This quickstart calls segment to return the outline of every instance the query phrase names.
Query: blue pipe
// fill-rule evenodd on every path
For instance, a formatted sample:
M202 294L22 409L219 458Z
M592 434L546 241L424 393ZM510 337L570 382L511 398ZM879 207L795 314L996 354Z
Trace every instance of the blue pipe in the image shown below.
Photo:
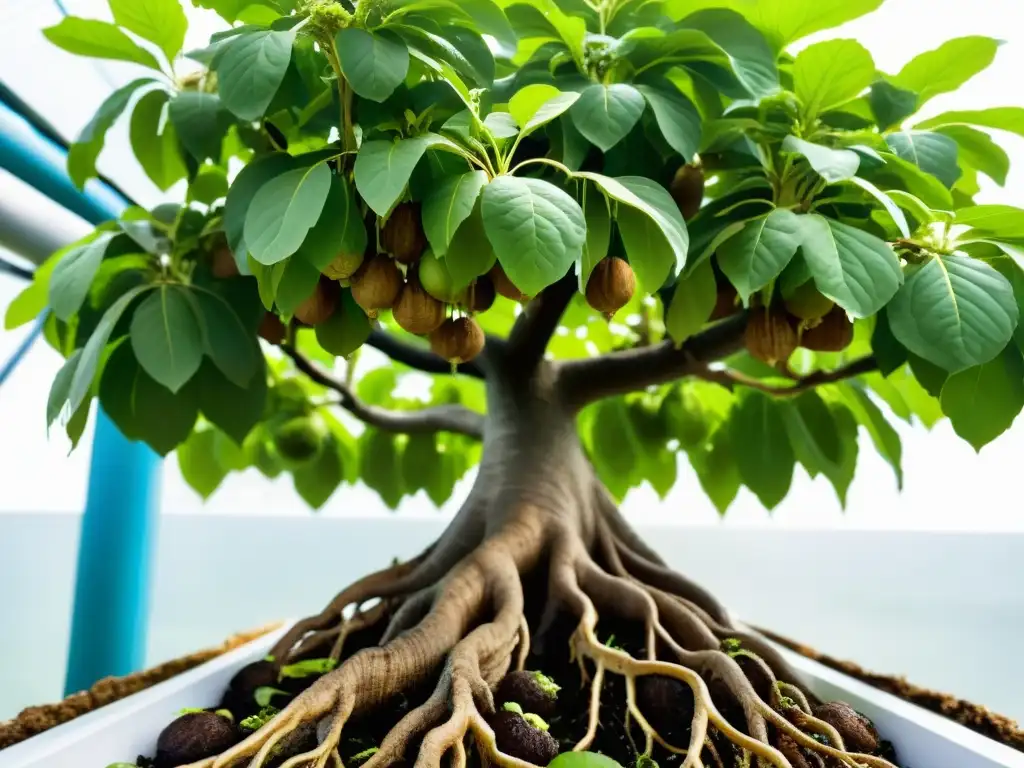
M35 342L41 335L44 328L45 320L45 314L35 321L36 322L28 335L19 346L11 357L0 369L0 386L2 386L27 354Z
M124 675L141 669L145 660L149 606L157 528L160 460L148 446L127 440L99 407L93 444L86 507L82 518L70 644L65 685L67 694L86 689L102 677ZM94 225L116 217L127 207L127 201L100 181L91 179L84 191L77 190L66 173L66 151L33 128L24 118L0 101L0 166Z

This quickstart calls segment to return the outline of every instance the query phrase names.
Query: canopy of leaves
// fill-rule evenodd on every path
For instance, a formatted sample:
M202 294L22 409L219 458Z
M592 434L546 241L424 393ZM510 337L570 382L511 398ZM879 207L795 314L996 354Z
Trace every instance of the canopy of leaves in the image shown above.
M1024 115L1010 107L948 112L921 122L914 115L932 97L958 89L991 62L998 44L984 37L959 38L915 58L898 73L879 73L870 53L851 39L819 42L793 56L785 49L799 39L872 11L879 2L610 0L259 0L200 0L226 21L205 49L181 53L186 21L178 0L111 0L113 23L71 17L45 32L54 44L75 54L136 63L140 77L105 100L70 151L69 172L79 186L92 176L108 130L124 118L141 168L164 190L185 178L186 199L148 211L134 209L53 256L6 313L8 329L47 312L47 340L68 360L53 382L47 413L76 439L96 398L125 433L177 457L185 477L205 498L231 473L253 467L270 477L289 472L302 499L320 508L341 485L363 481L391 507L420 490L440 505L479 457L479 443L460 433L400 435L338 414L336 393L302 373L275 346L282 343L345 381L347 401L399 412L454 405L484 412L483 386L475 379L355 364L372 326L350 286L360 258L397 256L403 282L417 269L424 286L458 313L474 314L471 294L498 265L522 295L533 296L575 270L580 286L547 350L556 359L586 358L643 345L681 343L735 312L749 311L747 347L699 376L592 404L579 414L580 437L600 476L617 497L645 482L666 496L685 455L710 499L723 513L745 486L771 508L787 496L796 466L829 479L843 502L855 471L862 432L901 477L901 447L893 419L932 426L944 416L977 449L1006 432L1024 405L1024 210L975 203L979 174L1004 184L1009 162L991 129L1024 134ZM626 260L641 289L609 319L586 300L589 275L608 256ZM504 296L474 316L487 334L506 335L521 308ZM425 351L385 307L377 329ZM185 55L200 72L179 78Z

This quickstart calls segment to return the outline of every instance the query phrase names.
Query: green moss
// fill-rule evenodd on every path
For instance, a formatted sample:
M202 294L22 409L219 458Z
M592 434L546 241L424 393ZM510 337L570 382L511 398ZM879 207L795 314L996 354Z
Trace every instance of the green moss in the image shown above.
M276 707L266 706L257 714L243 719L239 725L240 728L247 731L257 731L272 720L280 712Z
M559 690L562 688L554 682L551 678L539 671L535 671L531 673L541 690L555 698Z
M365 761L371 757L379 751L378 747L374 746L358 753L351 758L351 762L356 763L360 763Z
M525 713L522 708L517 702L510 701L503 704L503 710L514 713L519 715L534 728L541 731L548 731L549 727L548 723L538 715L531 713Z

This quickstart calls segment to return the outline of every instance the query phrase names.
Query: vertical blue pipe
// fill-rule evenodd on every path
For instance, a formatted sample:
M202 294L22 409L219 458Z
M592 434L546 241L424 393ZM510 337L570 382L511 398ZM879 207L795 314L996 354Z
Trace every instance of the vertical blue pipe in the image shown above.
M102 410L98 409L86 506L82 520L72 624L65 688L67 693L83 690L107 675L125 675L142 667L145 656L153 554L158 520L159 458L148 446L125 439ZM38 133L28 122L0 101L0 166L94 225L117 216L128 205L121 196L96 179L89 182L84 192L75 187L66 173L66 150Z

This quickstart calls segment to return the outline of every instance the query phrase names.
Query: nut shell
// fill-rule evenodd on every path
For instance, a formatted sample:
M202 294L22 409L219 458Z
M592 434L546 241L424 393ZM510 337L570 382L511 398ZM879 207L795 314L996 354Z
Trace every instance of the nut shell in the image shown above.
M833 701L815 707L813 711L814 716L832 725L843 739L844 745L849 751L869 754L878 750L880 746L880 738L874 726L869 719L852 708L849 704L839 701Z
M483 350L485 343L485 336L478 323L472 318L465 317L456 319L448 319L430 335L430 341L432 352L453 363L463 363L473 359Z
M335 257L333 261L322 270L324 275L333 280L346 280L350 278L357 272L364 262L365 258L364 253L350 253L342 251Z
M286 335L286 328L278 316L268 311L261 321L258 330L259 336L271 344L278 345L284 342Z
M411 276L409 281L403 287L393 309L393 315L396 323L407 332L417 335L427 335L434 331L444 322L446 313L444 304L433 297L424 290L416 277Z
M378 311L393 307L398 298L404 283L401 272L394 261L385 256L378 254L367 260L353 277L351 290L354 301L372 318Z
M507 298L520 303L527 301L531 298L517 288L509 278L499 263L495 263L489 273L491 279L497 293Z
M590 306L599 312L610 317L629 303L636 291L636 280L632 269L626 261L617 257L610 257L602 260L596 265L587 282L586 297Z
M699 211L703 200L705 187L705 177L702 167L691 164L685 164L677 171L670 186L670 192L684 219L688 221L694 217Z
M155 764L158 768L172 768L197 762L224 752L239 741L239 734L232 721L226 717L210 712L198 712L182 715L169 724L160 734L157 741Z
M786 362L798 346L797 334L787 314L779 309L756 309L751 313L745 332L745 346L752 356L772 366Z
M428 245L421 218L421 211L419 203L402 203L396 207L381 230L380 241L383 249L401 263L412 264L419 260Z
M295 310L294 315L302 323L309 326L315 326L329 319L336 310L339 297L339 287L336 282L321 277L312 295L301 303Z
M854 334L854 326L843 309L837 306L825 315L817 325L804 331L800 340L800 346L810 350L822 352L839 352L845 349L852 343Z

